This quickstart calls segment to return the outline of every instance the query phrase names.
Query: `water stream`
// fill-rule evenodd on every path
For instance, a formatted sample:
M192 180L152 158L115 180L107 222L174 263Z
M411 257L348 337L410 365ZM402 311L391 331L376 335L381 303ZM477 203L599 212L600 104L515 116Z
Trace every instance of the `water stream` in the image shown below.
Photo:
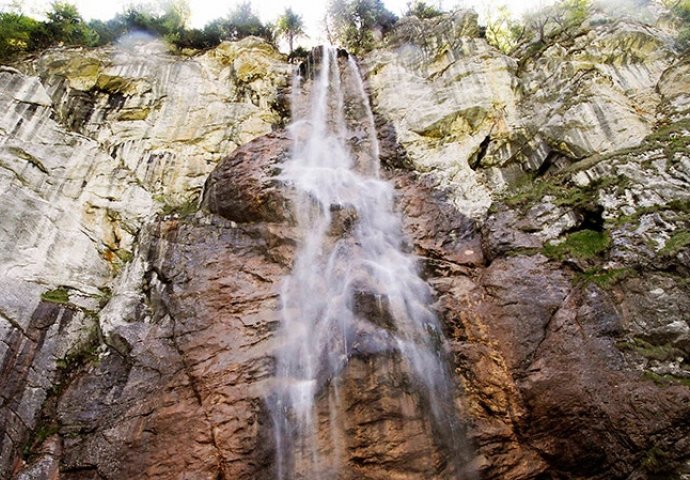
M294 142L290 159L283 164L280 179L290 190L302 239L291 275L285 279L281 292L282 324L279 334L276 387L270 402L276 445L276 475L278 479L309 478L336 478L345 461L342 436L336 433L339 427L340 378L353 357L371 355L394 355L419 392L437 435L458 444L452 387L443 353L444 340L436 317L430 306L433 301L429 287L419 276L416 257L406 252L400 217L394 209L394 191L391 184L379 178L379 150L373 117L357 65L352 57L332 47L323 47L308 70L306 78L295 76L292 102L293 120L289 130ZM327 405L319 411L318 402Z

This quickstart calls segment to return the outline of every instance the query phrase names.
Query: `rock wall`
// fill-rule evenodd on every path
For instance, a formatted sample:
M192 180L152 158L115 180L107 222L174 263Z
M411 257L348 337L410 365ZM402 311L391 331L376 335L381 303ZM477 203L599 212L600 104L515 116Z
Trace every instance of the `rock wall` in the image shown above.
M269 132L284 122L283 87L289 83L291 68L274 49L256 38L249 38L235 44L225 43L210 52L188 58L172 55L162 43L146 38L128 38L111 47L96 49L53 49L16 67L0 67L0 193L0 241L3 246L0 258L0 355L3 375L0 409L0 476L7 477L19 457L30 450L31 432L42 437L41 408L56 392L69 363L82 360L84 348L95 356L115 325L127 320L111 300L114 278L126 278L136 264L132 260L146 226L161 213L172 214L196 208L201 187L219 160L243 143ZM141 289L130 293L137 299ZM108 310L98 313L108 303Z
M690 262L690 186L688 58L675 51L667 30L628 19L592 18L579 29L505 56L485 43L472 13L459 12L433 20L406 19L361 62L377 118L385 176L395 185L404 224L424 276L437 294L437 309L449 340L457 381L456 406L468 432L472 459L465 467L483 479L603 479L688 478L690 426L690 334L688 266ZM263 401L273 374L279 283L289 270L298 238L285 189L273 178L290 145L284 126L290 67L269 46L251 38L190 57L174 57L159 43L134 39L99 50L51 50L17 68L1 67L0 210L2 214L0 265L0 476L21 479L274 478L272 429ZM354 361L342 397L349 435L341 444L345 467L338 478L442 478L450 458L429 440L429 427L412 416L392 415L419 401L409 392L373 387L390 384L391 359L372 357Z

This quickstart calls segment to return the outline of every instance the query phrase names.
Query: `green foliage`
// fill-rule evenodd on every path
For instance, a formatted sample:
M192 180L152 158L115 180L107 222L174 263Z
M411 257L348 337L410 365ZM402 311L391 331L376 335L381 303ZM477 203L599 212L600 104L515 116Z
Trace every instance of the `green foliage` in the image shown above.
M381 0L330 0L327 10L327 30L332 43L339 43L356 54L360 54L370 50L374 47L377 34L382 36L392 29L397 21L397 17L393 13L386 9Z
M633 338L635 339L625 341L617 342L616 346L622 351L636 353L648 359L654 360L662 362L674 360L675 358L684 357L683 351L670 344L655 345L639 338Z
M180 48L206 49L217 45L224 40L235 41L251 35L261 37L269 42L273 42L272 26L263 24L253 11L249 0L239 4L226 17L212 21L204 29L188 29L187 25L191 14L188 0L158 0L154 2L134 4L108 21L96 20L85 22L74 5L63 1L55 1L46 15L47 20L42 22L31 18L18 11L0 12L0 61L13 60L23 53L28 53L56 45L79 46L93 46L111 43L123 35L132 32L146 32L164 39Z
M581 187L568 183L565 179L556 177L548 178L541 178L534 180L527 174L521 183L516 186L503 200L507 206L528 208L546 196L553 197L552 203L557 206L580 207L587 207L596 203L599 191L603 189L614 188L622 188L629 184L629 179L624 176L608 176L597 179L585 187Z
M41 298L43 301L60 304L65 304L69 302L69 293L65 287L60 287L55 289L47 291L41 294Z
M673 256L679 252L686 247L690 246L690 230L684 229L686 230L680 230L676 232L668 239L663 247L660 252L662 255Z
M602 288L608 288L631 276L635 271L629 268L607 269L597 268L588 269L580 275L581 280L586 283L593 283Z
M295 48L288 56L288 60L291 61L296 60L300 61L304 60L308 57L309 53L306 49L300 46L300 47Z
M51 4L51 10L46 13L47 20L42 22L33 19L19 12L0 12L0 61L6 61L14 59L21 54L56 45L65 45L72 46L76 45L93 46L99 42L99 34L85 22L74 5L67 2L56 1Z
M304 24L301 16L297 14L290 8L286 8L285 12L278 19L276 23L276 32L279 37L286 38L288 41L290 54L294 49L294 39L304 34Z
M669 374L665 374L661 375L650 371L645 371L643 375L646 378L653 381L658 385L662 386L671 385L683 385L690 388L690 378L677 377Z
M37 425L35 429L31 433L29 438L22 447L22 456L25 461L31 459L34 449L40 447L47 438L59 433L60 427L58 423L52 420L50 423Z
M677 43L680 48L685 49L690 48L690 0L663 0L664 5L670 10L674 17L678 20L679 26L679 30L677 39Z
M238 40L250 36L255 36L263 38L268 41L273 41L273 34L270 26L265 25L260 21L259 17L255 14L249 1L244 1L236 6L230 13L224 22L227 34L224 39L229 40Z
M592 6L592 0L561 0L559 6L564 9L564 14L563 18L565 23L565 28L570 28L580 26L586 18Z
M46 46L58 44L93 46L98 43L98 34L86 24L78 11L76 6L67 2L56 1L52 3L52 10L47 13L48 20L44 25L44 32L46 35Z
M417 0L416 1L407 3L407 10L404 15L407 16L415 16L421 19L427 19L436 17L442 15L443 12L431 5L429 5L423 1Z
M0 60L6 60L14 58L18 55L25 52L34 50L33 38L40 25L40 23L33 19L20 13L10 12L0 12Z
M486 27L486 36L487 42L507 54L511 54L519 44L526 34L526 27L512 17L509 9L504 5L497 9L496 13L489 18Z
M569 234L566 236L565 240L557 244L549 243L544 245L544 251L545 255L551 258L560 260L571 257L579 259L589 259L597 256L606 251L610 247L611 239L607 232L600 232L586 229Z
M162 204L160 211L164 216L175 215L183 217L191 215L198 211L199 207L198 202L199 204L198 198L193 197L191 198L181 200L168 198L162 195L155 195L153 199Z
M669 455L666 451L654 445L646 454L641 463L641 465L645 471L653 474L665 472L668 464Z

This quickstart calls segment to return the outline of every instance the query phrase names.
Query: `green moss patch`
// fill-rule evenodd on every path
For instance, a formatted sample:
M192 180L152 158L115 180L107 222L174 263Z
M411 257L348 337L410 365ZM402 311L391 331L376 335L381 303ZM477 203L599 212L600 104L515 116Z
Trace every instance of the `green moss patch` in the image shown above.
M654 381L658 385L662 386L675 385L683 385L690 388L690 378L683 378L674 376L669 374L665 374L661 375L650 371L645 371L643 375L646 379Z
M633 352L652 360L656 360L661 362L673 360L678 357L684 357L684 352L670 344L655 345L639 338L635 338L631 340L619 342L615 345L622 351Z
M597 204L599 191L610 188L625 188L630 184L630 180L621 174L617 176L606 176L595 180L585 187L581 187L567 183L565 178L553 177L546 179L538 179L534 180L529 176L524 177L512 192L502 200L510 207L527 207L541 200L546 196L552 197L552 203L557 206L576 207Z
M686 247L690 245L690 230L684 229L685 230L676 231L666 243L664 247L659 251L663 255L672 256L676 254Z
M569 257L580 259L587 259L595 257L610 249L611 239L607 232L601 232L590 230L582 230L570 234L566 236L565 240L557 244L544 244L544 254L553 259L562 260Z
M181 201L173 201L162 195L156 195L153 199L162 204L160 211L164 216L173 215L184 217L191 215L197 212L199 208L198 202L198 198L194 197Z
M60 304L65 304L69 302L69 293L65 287L60 287L53 290L47 291L41 294L41 298L43 301Z
M609 288L634 274L634 270L630 268L604 269L600 268L591 268L580 274L580 277L583 283L593 283L603 288Z

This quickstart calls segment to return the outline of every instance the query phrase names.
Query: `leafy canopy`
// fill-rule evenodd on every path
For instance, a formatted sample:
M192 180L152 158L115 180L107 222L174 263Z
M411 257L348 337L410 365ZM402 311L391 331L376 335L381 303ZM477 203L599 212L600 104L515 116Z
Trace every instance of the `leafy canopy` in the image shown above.
M416 16L417 18L424 19L434 18L443 14L441 10L420 0L416 0L413 2L407 2L407 11L405 12L405 16Z
M290 53L294 52L294 39L305 34L303 21L301 16L295 13L289 6L282 15L278 19L276 23L276 32L279 37L285 38L288 40Z
M373 48L376 40L392 29L397 21L397 17L393 13L386 9L381 0L330 0L327 10L327 30L332 43L339 43L358 55Z

